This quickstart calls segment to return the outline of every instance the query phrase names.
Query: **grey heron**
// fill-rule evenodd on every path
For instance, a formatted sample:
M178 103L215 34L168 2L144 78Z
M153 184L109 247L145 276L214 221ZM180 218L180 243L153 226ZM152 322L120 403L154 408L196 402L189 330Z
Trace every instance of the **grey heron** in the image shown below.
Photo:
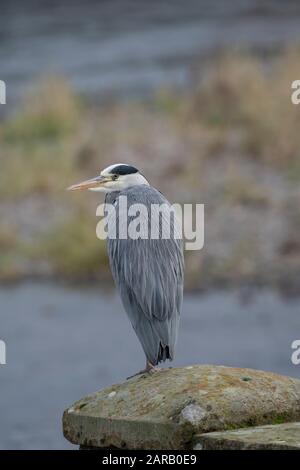
M126 196L128 207L136 203L145 205L150 215L152 205L164 205L164 209L170 212L170 238L161 237L161 226L158 231L160 236L153 240L150 235L151 230L151 217L149 217L150 230L147 238L140 237L136 239L116 237L112 239L108 234L107 243L107 248L111 271L125 309L146 356L146 368L138 373L154 372L158 363L167 360L173 360L177 340L183 293L184 261L182 240L175 236L176 220L171 214L171 205L164 196L147 181L137 168L126 164L115 164L106 168L95 178L70 186L69 190L81 190L85 189L106 193L105 204L114 204L117 210L117 224L121 216L120 196ZM124 214L128 224L128 214Z

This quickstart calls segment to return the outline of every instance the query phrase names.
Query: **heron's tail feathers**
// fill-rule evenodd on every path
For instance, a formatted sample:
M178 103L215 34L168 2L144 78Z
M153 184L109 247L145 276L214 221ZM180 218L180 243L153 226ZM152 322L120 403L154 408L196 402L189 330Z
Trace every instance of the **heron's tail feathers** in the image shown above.
M166 361L167 359L172 360L173 360L173 356L172 356L170 351L169 346L164 346L160 343L159 351L158 356L157 363Z

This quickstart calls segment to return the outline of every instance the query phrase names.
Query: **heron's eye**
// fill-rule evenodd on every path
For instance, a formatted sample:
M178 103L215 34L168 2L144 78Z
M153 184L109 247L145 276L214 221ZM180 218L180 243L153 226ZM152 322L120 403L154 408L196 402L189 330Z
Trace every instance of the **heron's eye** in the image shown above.
M117 180L119 175L114 174L113 176L112 174L112 179L113 181Z

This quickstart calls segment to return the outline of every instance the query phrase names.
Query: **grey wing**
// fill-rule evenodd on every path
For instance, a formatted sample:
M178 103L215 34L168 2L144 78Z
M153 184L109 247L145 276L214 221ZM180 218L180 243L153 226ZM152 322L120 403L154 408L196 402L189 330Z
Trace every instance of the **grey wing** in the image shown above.
M145 352L147 359L154 365L169 358L173 359L177 337L183 293L183 270L184 264L183 257L182 240L174 238L166 239L108 239L108 252L112 273L120 294L126 311ZM141 196L141 186L137 195L132 188L128 193L128 205L138 197L139 202L144 201L148 206L152 202L160 204L168 202L155 188L145 187Z

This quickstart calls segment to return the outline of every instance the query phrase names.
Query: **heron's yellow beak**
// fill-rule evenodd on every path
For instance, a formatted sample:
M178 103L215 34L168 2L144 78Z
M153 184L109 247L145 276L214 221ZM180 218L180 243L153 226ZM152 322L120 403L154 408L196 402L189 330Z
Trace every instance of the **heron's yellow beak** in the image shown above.
M94 188L96 188L103 185L105 182L109 181L109 178L100 175L96 177L71 186L66 189L71 191L80 190L84 190Z

